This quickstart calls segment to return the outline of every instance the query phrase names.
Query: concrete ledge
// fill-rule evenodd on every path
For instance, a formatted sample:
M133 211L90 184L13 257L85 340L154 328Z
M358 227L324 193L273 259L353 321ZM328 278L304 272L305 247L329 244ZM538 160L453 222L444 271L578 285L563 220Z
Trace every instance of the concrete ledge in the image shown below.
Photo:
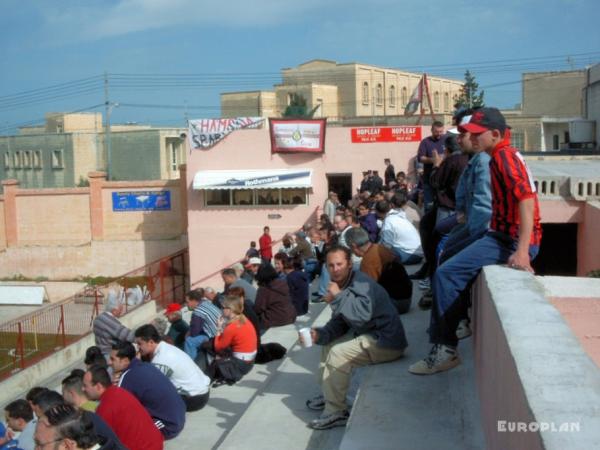
M530 274L497 266L489 266L484 269L476 284L475 317L475 358L477 381L482 408L482 418L488 449L566 449L570 450L600 448L600 373L583 349L560 314L545 297L544 286ZM571 278L574 287L578 278Z
M33 387L41 384L48 379L65 368L82 361L85 355L85 352L88 347L94 345L94 337L91 332L78 341L41 360L40 362L17 373L0 383L0 405L3 405L17 398L23 397L26 392ZM142 324L150 322L156 315L156 305L155 301L151 301L133 310L121 318L122 323L130 328L134 328Z

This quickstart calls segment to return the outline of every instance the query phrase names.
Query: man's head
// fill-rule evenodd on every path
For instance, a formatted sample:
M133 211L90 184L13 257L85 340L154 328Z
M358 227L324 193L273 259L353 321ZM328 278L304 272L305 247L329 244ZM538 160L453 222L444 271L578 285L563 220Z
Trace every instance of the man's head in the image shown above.
M195 289L191 290L186 293L186 304L189 310L193 311L200 303L203 299L204 295L204 292L202 288L198 288L200 289Z
M63 404L54 407L49 410L46 417L38 422L34 436L34 441L37 448L44 449L48 448L73 450L82 449L89 449L95 446L98 442L98 438L92 421L90 416L83 413L71 405Z
M151 359L157 347L161 340L159 333L153 325L148 324L140 327L135 331L135 342L139 349L141 355L147 357Z
M83 379L85 372L79 369L74 369L69 376L62 380L62 392L65 402L74 406L79 407L89 400L86 395L83 388Z
M274 255L274 266L277 273L280 274L283 272L284 268L285 262L288 258L288 255L284 253L281 252Z
M107 297L105 308L106 311L109 312L118 318L123 314L124 310L124 305L123 301L119 298L115 292L111 290L108 294Z
M5 420L7 425L14 431L22 431L25 427L33 418L33 411L27 400L21 399L12 402L5 407Z
M267 226L266 225L263 229L263 231L265 235L269 235L270 233L270 228Z
M466 132L470 132L470 141L473 147L473 151L491 151L497 144L503 140L506 129L508 128L504 117L500 111L496 108L486 108L476 109L471 115L468 123L462 124L458 128L461 133Z
M262 265L262 260L257 257L253 257L249 259L248 263L248 267L251 273L252 272L255 276L258 271L261 265Z
M47 410L54 406L61 404L65 402L62 396L58 392L51 390L46 390L36 395L31 401L33 410L38 418L42 418Z
M131 362L136 356L136 350L134 346L129 342L124 341L120 341L112 345L112 349L110 355L109 365L112 367L115 372L122 372L126 370L129 366Z
M83 380L83 389L86 396L92 400L98 400L102 395L111 385L111 381L110 376L106 368L99 366L91 366L84 375Z
M363 202L358 205L357 210L359 217L363 217L369 214L369 209L368 204L367 202Z
M216 297L217 296L217 292L211 287L205 287L204 290L204 294L206 298L212 302Z
M391 206L389 202L385 200L381 200L376 203L375 207L375 211L378 218L383 219L384 219L391 209Z
M326 259L327 268L331 277L331 280L341 286L351 273L352 269L351 252L349 248L338 246L334 246L327 252Z
M234 269L229 268L222 270L221 275L223 280L226 285L229 285L233 283L237 280L237 275Z
M177 321L181 319L182 318L181 305L178 303L172 303L167 306L167 307L164 312L165 316L167 317L168 321L172 323Z
M395 192L391 198L390 202L392 207L397 208L403 208L406 204L408 200L408 197L406 191L401 190L396 192Z
M255 241L251 241L250 244L250 248L256 248L256 243Z
M438 140L443 136L444 132L444 126L442 122L438 121L434 121L432 124L431 131L431 136L434 140Z
M339 232L341 232L348 227L348 224L343 214L336 214L334 217L334 225L335 229Z
M87 368L92 365L100 365L107 366L106 360L100 348L96 346L87 347L84 362Z
M389 158L385 158L384 161L384 163L387 167L391 162Z
M346 242L350 247L352 251L356 256L360 257L364 256L364 255L371 245L368 234L363 228L352 228L347 232L346 237Z
M39 386L35 386L28 391L26 395L26 399L29 404L32 409L33 407L33 400L36 396L42 392L49 390L48 388Z

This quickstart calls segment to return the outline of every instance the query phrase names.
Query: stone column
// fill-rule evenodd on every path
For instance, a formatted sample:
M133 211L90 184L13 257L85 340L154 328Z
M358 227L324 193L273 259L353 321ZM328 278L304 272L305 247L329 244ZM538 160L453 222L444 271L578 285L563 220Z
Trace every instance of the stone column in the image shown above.
M107 177L106 172L89 172L88 175L90 187L90 195L89 199L90 205L90 216L91 236L92 240L103 240L103 206L102 189Z
M19 183L19 181L15 179L8 179L2 181L4 196L4 207L5 225L6 241L7 247L14 247L18 245L18 235L17 212L16 200Z

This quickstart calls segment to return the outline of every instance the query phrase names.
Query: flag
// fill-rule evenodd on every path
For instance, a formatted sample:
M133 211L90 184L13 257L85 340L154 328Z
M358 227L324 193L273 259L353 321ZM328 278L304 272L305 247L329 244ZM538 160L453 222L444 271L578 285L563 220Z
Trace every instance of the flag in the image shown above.
M404 115L413 115L417 110L423 99L423 76L415 88L410 98L410 99L405 108Z

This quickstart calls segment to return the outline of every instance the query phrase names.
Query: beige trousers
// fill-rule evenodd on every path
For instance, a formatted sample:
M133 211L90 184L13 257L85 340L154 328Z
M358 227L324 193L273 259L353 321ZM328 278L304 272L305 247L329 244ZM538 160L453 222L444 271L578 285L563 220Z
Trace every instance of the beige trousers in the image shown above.
M367 334L354 338L349 334L323 347L320 368L320 383L326 404L324 413L330 413L347 410L346 395L350 381L352 369L368 365L388 362L403 357L403 350L378 347L375 338Z

